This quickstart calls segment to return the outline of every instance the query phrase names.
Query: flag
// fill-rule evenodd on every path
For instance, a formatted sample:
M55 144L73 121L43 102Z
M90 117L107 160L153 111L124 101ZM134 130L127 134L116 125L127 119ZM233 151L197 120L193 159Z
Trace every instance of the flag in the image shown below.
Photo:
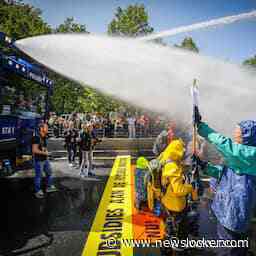
M196 84L197 80L195 78L193 84L191 87L191 92L193 107L197 106L198 108L199 104L199 90Z

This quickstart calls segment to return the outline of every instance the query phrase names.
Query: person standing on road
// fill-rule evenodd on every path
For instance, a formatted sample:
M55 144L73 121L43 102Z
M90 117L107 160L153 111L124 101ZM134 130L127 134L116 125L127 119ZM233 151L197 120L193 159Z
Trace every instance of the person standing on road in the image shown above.
M41 188L42 172L43 170L45 173L47 182L46 193L57 191L56 187L53 185L52 176L52 169L50 163L48 159L47 142L47 134L48 132L47 125L43 123L39 125L39 129L38 132L36 132L32 138L32 149L33 159L35 174L34 182L35 190L35 196L38 198L43 198L44 194Z
M69 165L72 166L76 165L75 164L75 159L77 152L77 142L79 134L78 133L77 129L74 128L74 123L75 122L71 121L69 123L69 127L64 133L65 143L66 149L67 147Z
M59 138L59 124L60 126L59 122L59 118L57 118L54 120L53 127L53 132L55 137L58 138Z
M92 153L94 141L96 138L95 134L93 132L93 128L91 124L89 123L87 124L83 124L81 133L80 134L80 145L82 153L82 161L80 167L80 176L83 177L90 175L91 176L93 175L92 170ZM85 166L87 167L85 170Z

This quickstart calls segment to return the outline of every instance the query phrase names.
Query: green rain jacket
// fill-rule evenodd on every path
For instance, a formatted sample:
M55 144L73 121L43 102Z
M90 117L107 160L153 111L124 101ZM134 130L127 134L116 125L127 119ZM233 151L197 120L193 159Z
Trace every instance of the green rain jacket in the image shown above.
M217 150L220 152L224 159L225 165L233 169L237 174L241 174L256 175L256 147L249 146L233 142L231 138L226 137L218 133L211 128L205 123L202 122L198 127L198 131L199 135L206 139L210 143L216 146ZM216 166L208 163L207 173L211 176L218 178L221 174L220 169Z

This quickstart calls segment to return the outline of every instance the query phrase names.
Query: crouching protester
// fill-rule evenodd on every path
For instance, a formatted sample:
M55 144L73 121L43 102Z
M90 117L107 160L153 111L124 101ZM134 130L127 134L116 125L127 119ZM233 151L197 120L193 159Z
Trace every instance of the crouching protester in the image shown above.
M218 238L224 240L229 241L233 240L237 241L237 247L232 248L228 247L218 249L218 255L233 256L242 256L247 255L248 249L248 244L238 244L239 240L248 239L248 231L252 215L255 208L256 198L256 122L251 120L243 121L239 123L234 132L234 139L226 137L216 132L205 123L202 122L199 112L198 125L198 133L210 143L214 145L221 154L224 160L224 165L214 165L208 162L204 162L197 158L195 159L201 167L204 173L217 179L216 189L211 208L217 220L217 230Z
M193 195L193 186L185 182L184 172L182 162L184 155L185 151L184 142L180 139L176 139L170 143L162 154L161 161L163 164L161 179L161 186L162 190L161 195L161 203L165 210L166 214L166 239L170 239L170 240L175 238L179 240L187 238L189 230L188 225L188 219L187 215L188 211L188 207L187 196L191 194ZM174 250L181 251L186 248L179 247L175 247Z
M39 127L38 132L37 130L32 138L32 149L33 159L35 174L34 182L35 188L35 196L38 198L42 198L44 197L44 193L41 188L42 174L42 170L45 174L46 178L46 193L53 192L57 190L52 181L52 169L50 163L48 159L47 142L47 137L48 129L46 124L40 124Z
M138 210L141 210L143 203L145 204L147 201L147 192L145 182L146 177L147 177L149 161L144 157L139 157L136 162L135 179L136 194L136 198L135 205Z

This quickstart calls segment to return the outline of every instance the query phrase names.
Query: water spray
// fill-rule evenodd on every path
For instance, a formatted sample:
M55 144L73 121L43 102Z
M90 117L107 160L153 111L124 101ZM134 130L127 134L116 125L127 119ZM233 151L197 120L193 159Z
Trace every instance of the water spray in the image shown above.
M221 26L219 25L225 25L240 21L249 19L256 18L256 10L253 11L236 15L229 16L215 19L208 21L192 24L193 25L184 26L164 31L150 35L142 37L141 37L137 40L144 41L148 41L153 40L158 38L162 38L176 35L182 33L189 32L205 28Z
M218 60L173 47L165 47L161 45L146 42L136 39L115 38L103 36L76 34L54 34L23 39L14 43L17 47L44 65L61 74L82 84L90 86L102 92L123 100L131 104L157 112L168 114L179 123L183 125L189 123L190 118L189 109L190 96L188 92L187 87L196 76L200 81L202 98L200 103L208 122L214 124L219 131L227 134L231 134L232 126L243 119L256 118L254 109L256 94L255 86L256 82L256 74L236 65ZM204 23L204 27L216 24L227 24L242 19L256 17L256 11L246 14L242 14ZM183 30L203 28L203 24L189 26Z

